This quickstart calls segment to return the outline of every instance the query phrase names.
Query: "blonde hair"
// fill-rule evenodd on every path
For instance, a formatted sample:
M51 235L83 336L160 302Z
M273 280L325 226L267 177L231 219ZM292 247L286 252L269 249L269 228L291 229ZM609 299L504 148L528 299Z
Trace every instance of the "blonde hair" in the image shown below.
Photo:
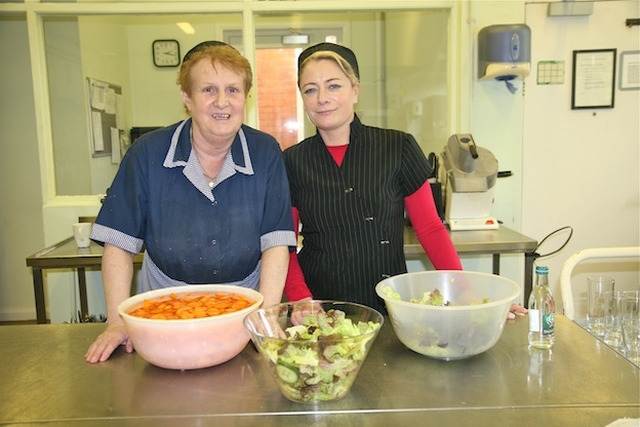
M359 80L351 64L338 54L332 51L322 50L313 53L306 58L304 60L300 65L298 71L298 86L300 89L300 77L304 69L311 61L330 60L337 64L347 77L354 87L359 81Z

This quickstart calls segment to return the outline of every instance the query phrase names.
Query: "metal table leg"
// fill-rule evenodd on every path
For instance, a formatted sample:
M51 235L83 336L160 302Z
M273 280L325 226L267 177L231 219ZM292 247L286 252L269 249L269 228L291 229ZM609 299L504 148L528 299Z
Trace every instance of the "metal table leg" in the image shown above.
M492 263L493 267L493 271L492 269L493 274L498 275L500 274L500 254L497 253L492 255L493 261Z
M46 311L46 305L44 292L43 275L42 269L38 267L32 267L34 286L34 291L36 311L36 320L38 324L47 324ZM81 320L85 320L89 316L88 303L88 298L86 284L86 275L84 267L79 267L77 270L80 301L81 311L80 309Z
M46 308L44 292L43 280L43 276L42 269L37 267L33 267L32 269L34 284L34 290L36 310L36 319L38 324L47 324L46 313Z
M81 317L80 321L83 321L87 319L89 314L88 311L88 302L86 284L86 276L84 267L79 267L77 270L80 301L81 309L80 313Z
M528 308L528 302L529 296L531 292L533 284L533 266L534 262L537 257L537 253L533 252L525 253L524 285L524 302L523 306ZM493 254L493 274L500 275L500 254Z
M528 300L532 290L533 278L533 265L535 260L539 255L535 252L525 253L524 290L524 307L528 308Z

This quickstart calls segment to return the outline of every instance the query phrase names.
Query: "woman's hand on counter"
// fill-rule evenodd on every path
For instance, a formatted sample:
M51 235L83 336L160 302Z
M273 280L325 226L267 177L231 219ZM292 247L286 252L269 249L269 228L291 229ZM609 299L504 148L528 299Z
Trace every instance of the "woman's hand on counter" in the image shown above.
M527 314L528 310L525 308L517 304L512 304L510 310L508 314L508 319L511 320L516 318L516 316L521 316Z
M119 345L124 345L127 353L131 353L133 351L133 347L123 323L121 322L107 323L107 329L92 343L85 355L86 362L90 363L94 363L106 361Z

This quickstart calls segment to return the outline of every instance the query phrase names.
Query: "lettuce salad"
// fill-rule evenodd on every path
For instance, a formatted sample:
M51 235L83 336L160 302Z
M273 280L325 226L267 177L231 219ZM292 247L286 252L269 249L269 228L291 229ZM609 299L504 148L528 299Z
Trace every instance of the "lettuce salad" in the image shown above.
M418 298L411 298L409 302L417 304L437 306L454 306L450 301L445 301L443 296L441 292L437 288L432 291L427 291L423 293L422 297ZM398 300L402 300L401 295L392 289L393 288L388 287L383 289L384 294L388 297L392 299ZM489 298L484 297L481 302L473 302L469 305L485 304L489 302Z
M479 347L491 339L491 335L486 334L492 330L484 327L485 322L489 320L484 314L479 314L470 319L470 323L459 330L443 328L452 342L442 339L435 328L422 322L418 322L400 327L401 334L405 335L405 340L410 342L409 347L429 356L443 359L458 358L467 353L467 349ZM410 298L408 302L416 304L434 306L452 307L456 305L445 300L440 290L436 288L434 290L424 292L420 298ZM388 298L401 301L407 301L402 299L399 293L395 291L389 286L382 290ZM489 298L484 297L481 301L468 304L472 306L489 303Z
M332 309L328 311L304 316L301 324L289 327L285 330L286 340L267 339L262 342L261 351L273 365L282 391L291 400L304 402L331 401L344 396L348 391L367 353L367 343L376 336L373 332L380 328L380 323L370 321L353 323L341 310Z

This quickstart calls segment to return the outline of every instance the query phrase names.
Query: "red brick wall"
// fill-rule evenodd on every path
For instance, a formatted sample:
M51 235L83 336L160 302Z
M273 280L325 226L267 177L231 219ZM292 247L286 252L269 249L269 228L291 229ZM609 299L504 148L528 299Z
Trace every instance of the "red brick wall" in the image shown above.
M259 118L259 129L272 135L277 139L283 149L298 143L296 115L297 69L295 49L277 49L257 49L256 54L256 71ZM287 122L293 125L286 126Z

